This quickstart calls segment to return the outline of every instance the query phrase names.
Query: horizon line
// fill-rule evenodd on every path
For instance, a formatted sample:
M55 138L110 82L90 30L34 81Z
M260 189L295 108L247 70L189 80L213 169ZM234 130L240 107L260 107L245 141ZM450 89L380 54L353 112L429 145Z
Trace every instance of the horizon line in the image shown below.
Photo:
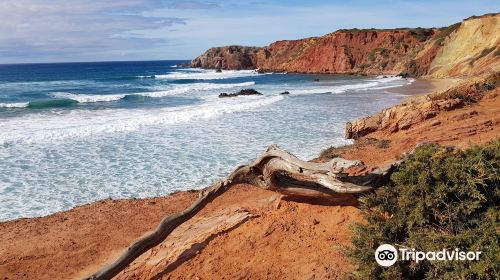
M161 59L157 60L114 60L92 61L79 61L57 62L32 62L10 63L0 63L0 66L19 65L31 65L50 64L67 64L88 63L109 63L114 62L112 63L129 62L149 62L170 61L191 61L194 59Z

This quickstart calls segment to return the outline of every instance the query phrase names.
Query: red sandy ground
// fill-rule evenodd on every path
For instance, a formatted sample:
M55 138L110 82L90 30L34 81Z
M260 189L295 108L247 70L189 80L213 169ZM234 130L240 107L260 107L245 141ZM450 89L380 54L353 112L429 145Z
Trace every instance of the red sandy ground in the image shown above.
M355 200L349 199L342 205L310 201L282 201L280 209L273 207L277 194L246 185L235 187L217 199L198 215L202 215L232 207L243 207L258 216L229 231L219 235L212 239L193 257L180 264L167 275L162 275L163 279L338 279L353 269L340 249L350 244L350 223L362 221L361 213L356 207ZM164 215L185 209L197 197L195 192L183 192L160 198L137 200L105 200L42 218L24 219L0 223L0 279L58 279L79 278L96 270L103 264L116 258L127 245L148 231L153 229ZM484 99L478 104L441 114L407 130L391 134L376 132L368 136L390 140L389 146L381 147L363 139L349 148L340 150L345 158L362 159L370 167L381 166L392 161L421 142L430 141L461 147L483 143L500 136L500 96ZM441 124L431 126L436 119ZM139 270L136 277L141 278Z

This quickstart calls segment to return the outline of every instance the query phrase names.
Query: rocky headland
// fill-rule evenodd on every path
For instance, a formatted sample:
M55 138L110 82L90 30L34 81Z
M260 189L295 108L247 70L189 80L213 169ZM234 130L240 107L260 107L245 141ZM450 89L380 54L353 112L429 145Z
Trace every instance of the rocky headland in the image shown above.
M257 69L264 72L280 72L377 75L382 74L398 74L439 78L472 76L499 70L500 54L499 44L500 14L489 14L479 17L472 17L448 27L438 28L360 29L339 30L323 36L294 40L278 41L264 47L231 46L212 48L192 61L191 66L196 67L216 69Z

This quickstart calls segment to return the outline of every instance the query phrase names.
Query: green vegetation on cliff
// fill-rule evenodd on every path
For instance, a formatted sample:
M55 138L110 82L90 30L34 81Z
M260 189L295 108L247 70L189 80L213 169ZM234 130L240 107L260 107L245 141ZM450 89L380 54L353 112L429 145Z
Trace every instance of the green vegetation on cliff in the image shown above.
M482 147L474 147L463 151L455 150L433 144L422 145L405 161L391 177L391 183L364 197L362 205L367 223L355 225L353 240L354 247L349 250L349 255L358 268L354 278L370 279L500 279L500 204L500 138ZM377 264L374 257L374 251L380 245L386 243L426 251L453 250L457 248L464 251L482 251L480 261L422 261L418 263L398 260L393 266L385 268Z
M435 39L435 43L439 45L442 45L443 41L461 26L462 23L458 23L445 27L439 29L440 33L433 39Z

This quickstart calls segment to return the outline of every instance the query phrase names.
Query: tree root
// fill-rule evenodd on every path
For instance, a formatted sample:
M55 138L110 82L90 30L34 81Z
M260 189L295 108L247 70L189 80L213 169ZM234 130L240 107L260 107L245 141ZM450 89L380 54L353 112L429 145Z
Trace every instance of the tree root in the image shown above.
M337 194L352 194L365 192L384 184L394 167L396 163L382 170L377 170L364 176L348 176L343 170L363 163L359 161L351 161L340 158L336 158L324 163L305 162L299 159L275 145L272 145L257 159L253 163L236 168L226 179L218 181L201 191L197 200L188 208L181 212L166 216L160 223L155 231L139 239L129 246L123 254L115 261L85 279L110 279L118 274L143 253L161 243L174 229L194 216L209 203L226 191L232 186L244 183L253 185L280 193L287 196L316 198L325 197L331 197Z

